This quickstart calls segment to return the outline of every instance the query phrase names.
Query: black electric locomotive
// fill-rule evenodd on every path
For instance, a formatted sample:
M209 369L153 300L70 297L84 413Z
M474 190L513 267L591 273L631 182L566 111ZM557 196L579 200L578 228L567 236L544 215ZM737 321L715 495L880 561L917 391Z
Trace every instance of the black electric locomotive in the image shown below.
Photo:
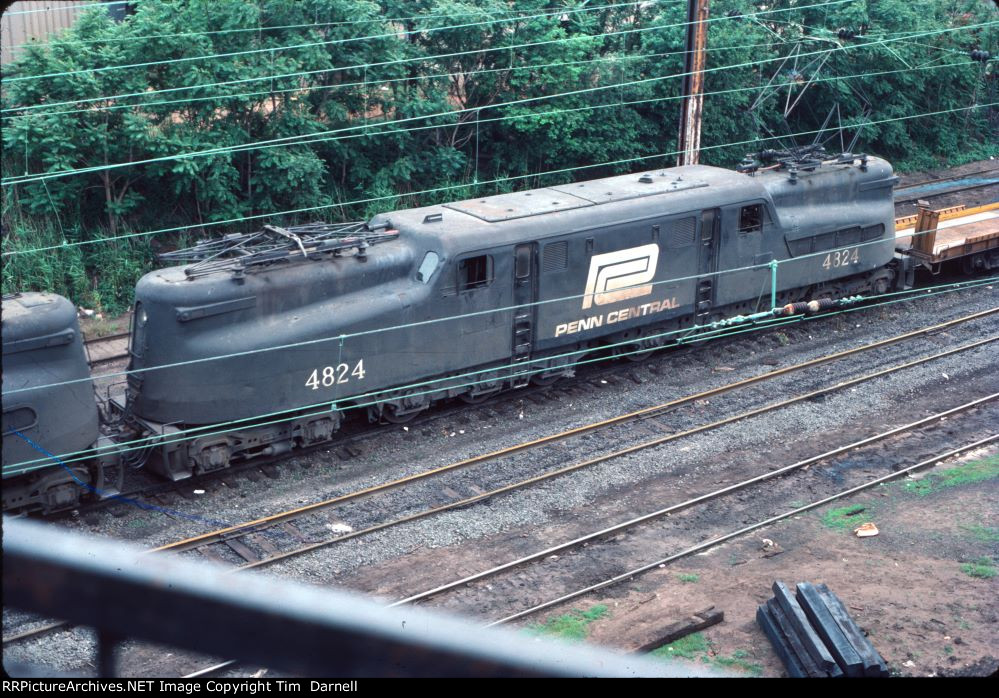
M151 272L137 286L127 394L116 399L116 409L150 444L149 465L170 479L181 479L259 455L271 455L333 439L346 407L364 407L372 420L403 421L440 399L458 397L474 402L499 391L569 374L582 353L609 346L632 352L650 350L722 318L803 300L883 292L897 283L892 166L876 157L846 155L791 165L777 163L745 174L703 165L672 168L381 214L366 224L266 229L254 235L235 235L172 255L186 264Z
M75 506L86 493L109 496L119 493L122 475L117 454L111 449L112 444L100 431L98 409L74 306L63 297L48 293L21 293L2 296L3 405L2 419L3 509L41 510L46 513ZM96 447L101 449L100 457L91 453ZM59 465L52 455L65 457Z

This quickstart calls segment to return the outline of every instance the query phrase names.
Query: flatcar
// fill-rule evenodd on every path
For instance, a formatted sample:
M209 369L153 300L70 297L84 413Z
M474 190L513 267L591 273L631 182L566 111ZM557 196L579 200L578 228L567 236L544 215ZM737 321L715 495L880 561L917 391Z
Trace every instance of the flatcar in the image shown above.
M334 439L346 408L363 408L372 421L402 422L442 399L458 397L474 402L503 390L569 375L582 354L608 347L640 354L727 317L799 301L883 292L904 282L895 252L893 185L897 180L888 161L847 153L838 157L756 163L741 173L705 165L670 168L380 214L365 224L266 229L253 235L233 235L168 257L183 263L146 274L137 285L127 392L113 401L117 412L148 445L149 467L175 481L261 455L274 455Z
M2 296L3 403L2 420L3 510L38 510L47 513L69 508L78 504L82 495L112 496L118 493L123 475L118 458L109 439L101 433L98 410L75 308L67 299L52 293L20 293ZM58 466L49 455L75 454ZM87 455L98 448L102 450L100 455Z

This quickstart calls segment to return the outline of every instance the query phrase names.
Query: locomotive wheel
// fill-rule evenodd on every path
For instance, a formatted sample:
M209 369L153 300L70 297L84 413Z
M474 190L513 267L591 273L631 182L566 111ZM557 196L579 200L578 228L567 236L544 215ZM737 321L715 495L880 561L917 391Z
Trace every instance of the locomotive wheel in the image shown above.
M891 273L879 272L870 282L871 293L874 295L882 295L888 292L892 279Z
M640 363L651 357L655 351L655 349L649 349L644 351L625 354L625 358L634 363Z
M562 378L563 376L558 374L543 376L540 374L531 375L531 383L540 387L546 387L552 385Z

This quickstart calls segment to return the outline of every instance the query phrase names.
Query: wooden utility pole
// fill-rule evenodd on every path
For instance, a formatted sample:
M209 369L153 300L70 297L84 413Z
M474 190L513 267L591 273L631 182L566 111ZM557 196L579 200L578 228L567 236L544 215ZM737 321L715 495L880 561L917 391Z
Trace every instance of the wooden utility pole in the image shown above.
M706 63L706 56L705 52L708 28L709 0L688 0L688 17L682 107L677 151L678 150L677 166L697 164L699 156L703 100L704 71Z

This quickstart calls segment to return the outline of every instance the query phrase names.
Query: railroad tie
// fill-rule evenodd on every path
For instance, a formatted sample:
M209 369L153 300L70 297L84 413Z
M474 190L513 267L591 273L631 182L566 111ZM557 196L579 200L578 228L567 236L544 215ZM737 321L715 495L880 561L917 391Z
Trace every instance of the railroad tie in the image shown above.
M798 583L795 596L783 582L775 581L773 587L774 597L758 607L756 618L758 624L767 636L791 677L885 677L890 674L885 662L850 616L842 602L824 584Z

